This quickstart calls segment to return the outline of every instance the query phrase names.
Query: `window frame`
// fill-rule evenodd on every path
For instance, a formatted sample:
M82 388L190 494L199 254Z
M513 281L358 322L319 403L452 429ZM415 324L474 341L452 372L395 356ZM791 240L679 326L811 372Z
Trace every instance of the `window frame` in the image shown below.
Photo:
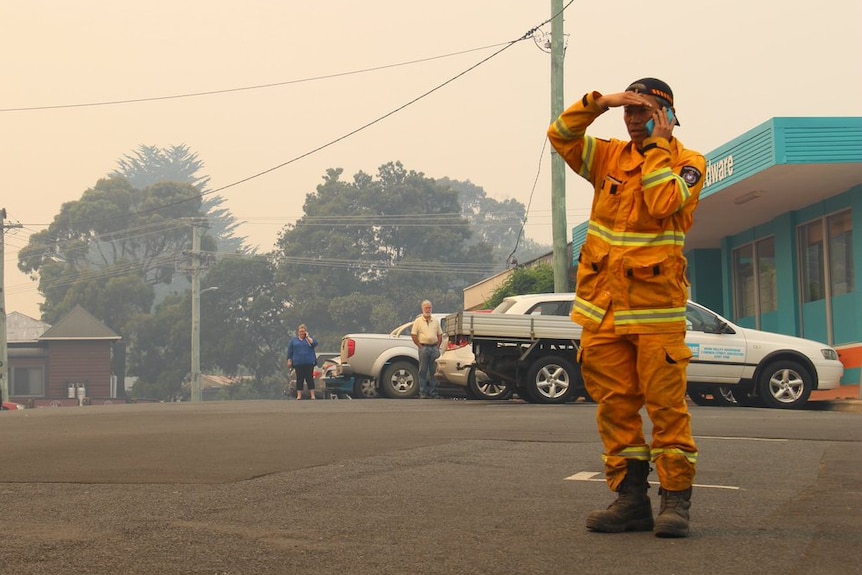
M45 366L37 366L31 365L29 366L9 366L8 372L9 378L9 395L15 397L44 397L46 387L45 370ZM40 393L22 393L17 389L18 371L39 371L39 381ZM31 385L28 377L28 388Z
M731 253L731 260L733 304L734 321L739 322L742 318L753 317L756 329L761 329L761 319L763 314L777 311L777 283L775 261L775 253L776 241L774 235L769 235L735 247ZM763 288L763 268L764 258L760 255L765 252L767 243L771 245L771 258L773 262L771 278L772 288L772 307L764 310ZM750 270L742 270L738 263L747 257L750 261ZM750 286L742 285L745 281L750 281ZM746 298L750 300L750 304L745 302ZM747 313L750 308L751 314Z
M822 301L824 306L826 343L832 345L835 340L833 313L833 302L834 298L855 292L855 269L853 265L853 210L849 206L800 223L797 227L796 236L797 240L798 294L798 304L800 311L800 321L801 335L805 337L804 307ZM833 259L833 252L837 251L837 244L832 240L839 235L833 234L834 224L840 216L842 220L843 256L844 272L843 280L849 276L850 286L836 294L835 275L836 270ZM820 238L816 264L820 267L816 271L819 282L818 288L822 293L822 297L812 297L810 291L811 266L809 253L812 243L804 233L816 225Z

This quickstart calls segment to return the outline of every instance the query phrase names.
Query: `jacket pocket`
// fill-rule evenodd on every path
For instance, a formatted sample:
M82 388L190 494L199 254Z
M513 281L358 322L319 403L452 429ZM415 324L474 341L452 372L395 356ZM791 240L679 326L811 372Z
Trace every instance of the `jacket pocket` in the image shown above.
M666 362L673 364L679 364L687 366L693 356L692 350L686 344L681 344L679 345L668 345L664 348L666 355Z
M607 246L591 246L589 239L583 246L579 255L578 262L578 268L576 286L576 293L577 297L590 301L594 299L600 288L600 276L607 266L608 254L608 250Z
M676 258L664 256L656 258L627 258L624 264L624 271L628 286L629 308L634 309L650 309L672 305L676 305L676 300L674 287L677 283L677 265Z
M611 196L616 196L621 190L624 184L624 182L613 177L614 176L607 175L602 182L600 189L602 193Z

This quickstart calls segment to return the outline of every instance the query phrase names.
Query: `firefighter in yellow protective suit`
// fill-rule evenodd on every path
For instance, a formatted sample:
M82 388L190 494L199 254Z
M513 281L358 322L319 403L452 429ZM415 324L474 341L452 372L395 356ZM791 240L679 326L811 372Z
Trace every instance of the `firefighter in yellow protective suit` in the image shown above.
M689 286L683 249L686 232L690 229L706 169L703 155L685 148L672 134L677 121L670 86L654 78L645 78L632 83L624 92L607 95L590 92L560 115L547 131L551 144L571 168L593 185L594 193L587 237L578 257L576 295L571 318L584 327L578 359L588 393L598 403L597 422L604 449L604 469L610 489L619 495L607 510L593 512L587 517L587 529L600 532L653 531L659 537L683 537L689 535L689 508L697 454L686 403L686 369L692 354L685 342L685 312ZM623 107L630 141L600 139L586 135L586 128L609 108ZM660 479L661 508L654 520L647 492L651 461ZM651 444L646 443L640 411L644 405L653 425Z

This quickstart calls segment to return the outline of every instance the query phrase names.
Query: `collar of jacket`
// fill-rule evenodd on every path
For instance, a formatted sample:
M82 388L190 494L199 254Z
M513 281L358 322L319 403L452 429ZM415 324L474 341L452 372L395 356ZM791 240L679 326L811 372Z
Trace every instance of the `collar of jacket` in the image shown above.
M645 158L643 153L634 142L630 141L620 154L619 161L619 166L626 171L630 171L638 168L643 163ZM677 139L672 137L669 146L672 156L678 156L682 148Z

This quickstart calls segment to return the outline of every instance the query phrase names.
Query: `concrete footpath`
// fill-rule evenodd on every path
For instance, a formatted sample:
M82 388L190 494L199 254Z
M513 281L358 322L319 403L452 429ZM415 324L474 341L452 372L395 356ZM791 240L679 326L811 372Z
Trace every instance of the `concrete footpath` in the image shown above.
M812 393L809 399L808 407L815 410L832 411L851 412L858 413L862 412L862 396L860 396L860 386L854 385L847 385L831 390L817 390Z

